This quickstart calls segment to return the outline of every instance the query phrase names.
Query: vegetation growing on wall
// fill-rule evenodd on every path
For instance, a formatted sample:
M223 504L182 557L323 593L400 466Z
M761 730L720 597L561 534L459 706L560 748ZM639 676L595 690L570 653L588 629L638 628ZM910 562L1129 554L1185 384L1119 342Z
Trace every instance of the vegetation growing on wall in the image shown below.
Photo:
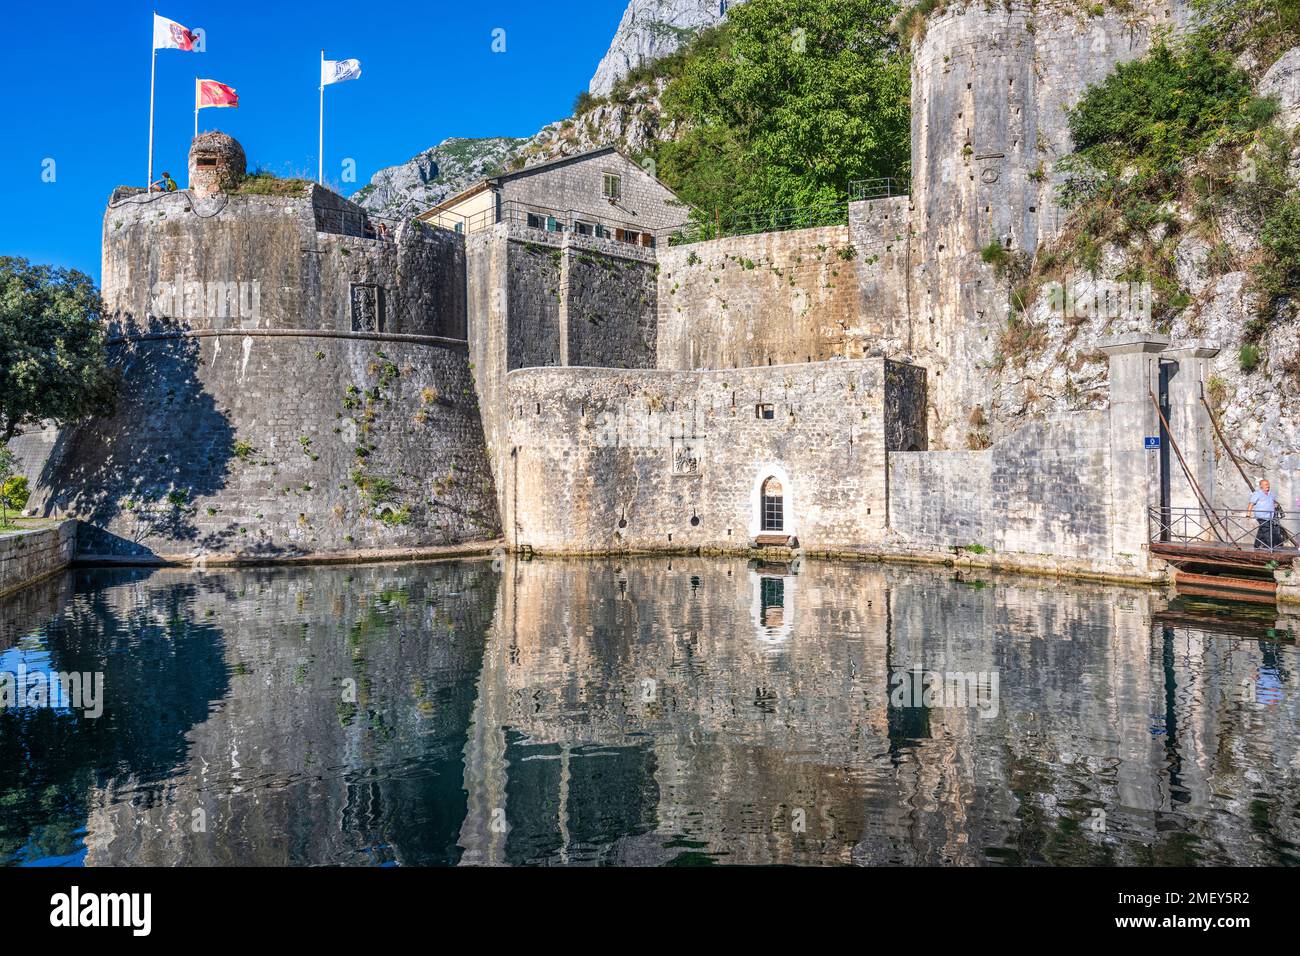
M300 177L280 177L265 169L257 169L246 175L234 192L241 195L284 196L301 196L312 184L312 180Z
M1193 11L1205 24L1208 35L1213 36L1218 47L1253 62L1257 73L1267 69L1281 53L1295 45L1300 35L1300 0L1192 0Z
M1217 28L1212 24L1184 38L1159 42L1143 58L1121 65L1103 81L1090 87L1068 115L1076 152L1059 164L1068 177L1058 195L1073 215L1059 242L1039 253L1020 301L1028 303L1043 281L1077 270L1097 274L1107 244L1124 250L1127 271L1110 279L1151 283L1157 324L1163 324L1190 302L1190 294L1178 284L1175 253L1186 233L1193 232L1208 245L1207 265L1212 274L1247 268L1258 312L1244 332L1247 341L1258 341L1281 300L1300 291L1296 254L1300 249L1300 201L1287 173L1294 147L1288 134L1272 124L1278 109L1276 102L1252 95L1253 77L1238 61L1250 29L1233 32ZM1248 262L1238 262L1224 236L1226 226L1260 237L1260 247ZM1255 9L1255 0L1213 0L1222 11L1232 6ZM1257 71L1268 64L1257 58Z

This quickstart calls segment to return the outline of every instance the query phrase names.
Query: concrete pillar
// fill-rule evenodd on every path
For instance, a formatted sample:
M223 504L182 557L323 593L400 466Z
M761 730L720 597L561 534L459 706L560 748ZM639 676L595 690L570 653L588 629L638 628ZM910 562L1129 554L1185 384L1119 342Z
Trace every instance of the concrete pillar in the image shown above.
M1170 345L1168 336L1151 333L1130 333L1102 344L1099 349L1109 357L1110 409L1111 555L1116 564L1144 571L1150 568L1148 549L1149 536L1148 509L1159 505L1160 453L1144 447L1146 437L1160 435L1159 417L1150 396L1159 390L1159 355Z
M1194 343L1164 351L1160 357L1172 366L1168 374L1169 424L1173 436L1191 473L1209 501L1215 502L1215 436L1209 414L1201 399L1212 368L1210 362L1220 351L1218 347L1205 343ZM1171 449L1170 466L1170 508L1198 508L1203 507Z

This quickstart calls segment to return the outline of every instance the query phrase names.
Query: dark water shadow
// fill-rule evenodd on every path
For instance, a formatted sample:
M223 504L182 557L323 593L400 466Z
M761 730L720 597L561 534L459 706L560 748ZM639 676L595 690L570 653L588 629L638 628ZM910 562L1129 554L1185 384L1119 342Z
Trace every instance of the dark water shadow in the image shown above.
M102 675L101 714L96 717L77 707L27 707L0 711L0 861L51 862L67 856L87 822L93 792L114 780L129 779L139 789L166 779L186 761L188 732L208 718L213 703L222 699L230 689L222 630L210 623L190 619L185 610L195 592L194 585L149 589L148 601L124 605L113 592L122 584L144 585L154 571L134 569L105 572L72 572L74 598L62 581L55 585L60 611L21 622L11 620L0 644L0 669ZM27 638L40 631L39 643Z
M113 555L149 555L162 546L198 541L194 498L215 494L226 486L236 428L199 379L200 348L197 339L178 337L112 345L111 362L121 370L121 395L114 415L61 431L39 478L39 485L52 490L43 510L46 516L57 512L81 518L90 527L82 527L82 551Z

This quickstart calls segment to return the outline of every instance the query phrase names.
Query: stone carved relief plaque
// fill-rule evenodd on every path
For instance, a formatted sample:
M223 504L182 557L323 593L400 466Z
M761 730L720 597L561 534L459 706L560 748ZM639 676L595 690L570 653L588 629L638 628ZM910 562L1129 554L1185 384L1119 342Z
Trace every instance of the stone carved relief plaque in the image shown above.
M671 448L671 472L673 476L698 477L701 473L701 458L700 451L695 439L681 438L673 438Z

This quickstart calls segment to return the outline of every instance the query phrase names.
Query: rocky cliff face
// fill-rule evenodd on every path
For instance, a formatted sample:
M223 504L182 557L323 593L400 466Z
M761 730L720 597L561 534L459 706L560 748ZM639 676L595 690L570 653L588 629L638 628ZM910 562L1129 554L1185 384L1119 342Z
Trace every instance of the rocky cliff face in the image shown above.
M724 20L727 9L739 4L742 0L631 0L608 51L602 60L589 86L589 92L595 96L605 96L612 90L616 82L638 66L672 53L703 29Z
M413 216L500 169L526 140L504 137L476 139L451 138L419 154L403 164L382 169L351 198L373 213L398 217Z

